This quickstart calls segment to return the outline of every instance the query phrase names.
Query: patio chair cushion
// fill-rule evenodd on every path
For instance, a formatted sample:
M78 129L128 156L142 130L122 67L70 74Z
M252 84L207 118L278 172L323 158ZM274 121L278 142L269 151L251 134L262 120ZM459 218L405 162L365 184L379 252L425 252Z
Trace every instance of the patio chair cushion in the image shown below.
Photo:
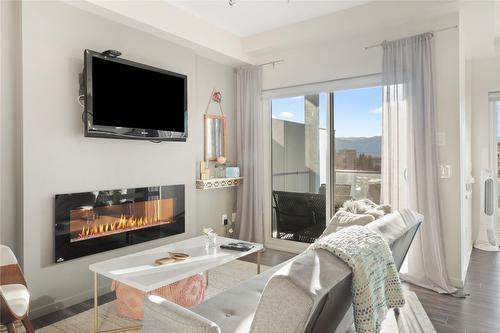
M8 284L0 286L0 292L3 296L11 310L16 316L21 317L25 316L28 310L30 296L28 290L24 285L20 284Z

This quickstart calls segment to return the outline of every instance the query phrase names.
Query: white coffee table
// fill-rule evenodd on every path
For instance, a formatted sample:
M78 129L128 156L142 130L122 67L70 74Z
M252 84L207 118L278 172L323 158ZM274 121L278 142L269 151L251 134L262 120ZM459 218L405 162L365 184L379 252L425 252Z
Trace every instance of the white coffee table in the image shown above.
M89 269L94 273L94 332L121 332L140 329L141 326L126 327L112 330L99 331L98 326L98 274L117 281L147 293L151 292L156 289L194 275L214 268L252 253L257 253L257 274L260 274L260 262L263 245L256 243L250 243L255 246L250 250L245 252L221 249L219 245L240 241L234 239L217 236L217 246L206 249L205 244L205 236L199 236L174 243L96 263L89 265ZM156 265L155 260L168 256L168 252L180 252L189 254L189 259L165 265Z

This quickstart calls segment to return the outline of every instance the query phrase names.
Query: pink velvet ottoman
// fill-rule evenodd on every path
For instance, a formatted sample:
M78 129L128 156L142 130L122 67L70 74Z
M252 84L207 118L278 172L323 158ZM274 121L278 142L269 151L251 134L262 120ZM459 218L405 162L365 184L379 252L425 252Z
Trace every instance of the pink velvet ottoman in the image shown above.
M152 294L157 295L184 307L188 308L198 304L204 301L206 293L206 276L204 272L154 290ZM118 314L122 316L134 319L143 320L143 313L145 293L141 291L114 280L112 286L116 293L116 306Z

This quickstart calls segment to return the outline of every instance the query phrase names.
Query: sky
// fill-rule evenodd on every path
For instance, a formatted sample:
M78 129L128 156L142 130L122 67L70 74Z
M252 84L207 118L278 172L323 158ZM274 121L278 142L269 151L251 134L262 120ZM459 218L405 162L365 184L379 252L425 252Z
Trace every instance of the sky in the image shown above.
M367 88L338 91L334 92L334 124L336 132L336 137L368 137L381 135L382 131L382 117L381 113L382 99L382 87L371 87ZM272 112L273 118L295 122L304 123L304 97L301 96L272 100ZM321 93L319 101L320 117L320 128L326 128L326 93Z

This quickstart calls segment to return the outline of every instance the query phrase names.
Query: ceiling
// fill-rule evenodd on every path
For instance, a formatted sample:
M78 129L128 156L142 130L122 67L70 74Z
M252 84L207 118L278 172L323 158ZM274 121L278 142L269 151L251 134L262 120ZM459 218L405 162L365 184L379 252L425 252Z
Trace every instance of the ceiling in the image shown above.
M200 0L196 1L186 0L167 0L169 4L182 9L216 26L241 37L249 36L306 20L330 14L346 9L367 3L374 0L329 1L301 0L233 0L235 5L229 6L229 0Z

